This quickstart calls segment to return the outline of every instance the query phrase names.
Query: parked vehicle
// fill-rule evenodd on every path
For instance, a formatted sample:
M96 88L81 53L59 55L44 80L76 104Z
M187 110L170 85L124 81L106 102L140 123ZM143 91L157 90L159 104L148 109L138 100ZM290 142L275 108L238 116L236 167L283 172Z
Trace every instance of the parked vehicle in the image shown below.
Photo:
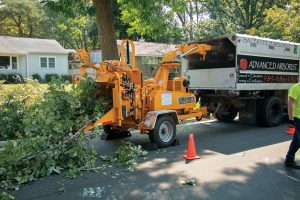
M201 105L206 105L209 112L214 113L217 119L221 121L230 122L234 120L239 112L239 121L250 123L255 123L267 126L276 126L280 124L284 116L287 112L287 100L288 90L293 83L297 83L299 79L300 44L296 43L240 34L233 34L209 39L202 39L190 44L206 44L212 46L212 51L208 51L205 60L200 60L200 56L196 54L189 55L183 60L181 72L183 76L188 77L191 83L190 87L195 90L201 98Z

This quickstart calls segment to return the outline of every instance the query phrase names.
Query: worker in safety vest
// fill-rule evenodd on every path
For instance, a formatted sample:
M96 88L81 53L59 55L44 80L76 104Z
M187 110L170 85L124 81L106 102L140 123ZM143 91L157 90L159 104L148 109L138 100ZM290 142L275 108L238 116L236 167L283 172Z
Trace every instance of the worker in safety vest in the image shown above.
M291 127L295 127L295 131L292 142L291 142L284 164L285 167L296 169L300 169L300 165L296 164L295 159L295 154L298 150L300 147L300 82L298 83L293 85L290 89L288 96L288 111L289 119L288 126Z

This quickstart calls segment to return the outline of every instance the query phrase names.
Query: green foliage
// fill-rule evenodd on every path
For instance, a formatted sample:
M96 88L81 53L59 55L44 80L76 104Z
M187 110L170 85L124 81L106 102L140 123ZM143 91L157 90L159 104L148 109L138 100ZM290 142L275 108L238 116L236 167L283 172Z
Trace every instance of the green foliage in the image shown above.
M170 36L177 37L180 32L174 20L174 14L169 6L175 1L162 0L156 1L158 0L141 1L133 0L117 0L120 5L121 14L121 18L122 22L128 25L127 33L131 36L136 36L136 35L144 37L147 39L158 41L170 42Z
M91 3L91 1L81 0L75 0L77 1L71 0L41 0L41 3L48 7L50 9L56 12L56 13L63 14L63 15L68 17L73 18L77 16L77 14L84 15L88 14L91 15L95 14L95 9Z
M292 0L290 5L286 9L275 6L265 11L266 16L264 19L264 24L257 28L253 28L248 30L247 32L252 35L256 35L264 37L267 37L275 39L279 39L297 42L300 42L300 17L299 13L300 5L299 1Z
M93 31L96 30L95 17L78 15L74 18L70 18L63 16L57 16L53 19L52 20L55 25L52 30L52 34L54 38L58 40L65 48L82 49L87 49L87 50L96 48L98 43L97 42L98 38L97 31Z
M23 120L23 132L25 133L22 138L9 142L4 146L4 150L0 152L0 179L6 189L13 188L17 189L20 184L28 182L42 176L47 176L53 173L60 173L65 169L67 177L74 177L79 174L81 170L91 168L95 165L96 157L96 151L87 145L87 140L82 132L83 129L86 124L97 117L101 117L101 106L94 103L101 100L95 95L95 86L97 85L94 79L86 77L82 80L78 86L74 85L72 91L66 91L65 84L58 79L53 79L44 95L42 100L37 100L36 103L31 103L26 110L27 111L22 113ZM90 102L95 102L92 104L87 104ZM5 108L9 110L10 106Z
M76 94L75 94L80 101L81 103L81 113L84 113L89 116L90 119L93 120L98 119L112 108L112 99L108 96L102 96L97 93L100 89L98 84L91 77L85 76L85 81L81 81L79 85L76 88Z
M44 12L38 0L13 0L15 1L7 0L2 0L0 3L1 8L0 17L0 35L4 35L24 37L35 37L44 36L46 32L44 32L47 22Z
M0 136L0 140L10 139L14 138L18 135L22 134L23 132L23 128L22 121L24 113L24 110L23 105L21 101L14 101L14 97L10 95L7 99L7 101L3 103L0 107L0 128L1 132Z
M55 136L44 136L28 137L12 142L8 142L5 146L4 150L0 153L0 179L3 180L3 186L8 189L15 188L20 184L34 180L39 177L44 176L48 176L53 173L60 173L64 169L68 169L67 175L71 177L75 176L83 169L89 168L93 166L95 162L95 157L96 153L93 148L89 148L83 147L84 138L82 137L77 138L66 143L61 142L61 136Z
M15 73L11 73L13 74L7 74L7 77L6 82L9 83L20 83L24 81L23 76L21 74Z
M275 5L280 6L280 7L284 6L288 0L263 1L254 0L254 1L233 0L223 1L213 0L209 0L204 4L209 13L211 19L215 20L221 27L223 33L238 32L244 33L248 29L262 25L264 17L264 12L268 9Z
M0 140L13 139L24 135L24 126L22 122L24 117L25 113L29 111L30 107L36 104L40 103L43 98L43 94L45 90L45 87L41 86L37 81L29 79L25 79L25 84L11 85L0 85L0 91L1 89L0 98Z
M57 74L45 74L46 83L47 81L48 83L52 81L51 80L55 79L59 79L59 75Z
M6 81L4 80L7 80L7 74L0 74L0 81L2 80Z
M55 39L61 43L65 48L80 49L84 48L88 50L98 48L98 35L96 26L95 15L95 7L89 1L81 0L74 1L72 0L58 0L54 2L53 0L43 0L42 3L47 8L47 12L46 12L50 19L52 26L51 33L51 37Z
M119 146L114 156L104 157L101 158L103 159L110 162L115 164L120 167L127 167L127 170L132 171L136 168L137 164L138 157L144 156L147 155L147 152L141 149L143 148L139 145L137 145L137 146L132 143L128 141L121 141Z
M15 197L14 196L9 194L5 192L1 192L0 195L0 199L3 200L15 200Z
M61 77L62 81L65 81L63 82L68 81L70 83L72 83L72 75L70 74L62 74Z
M32 73L32 78L33 80L37 80L37 81L41 82L42 79L41 76L37 73L33 74Z

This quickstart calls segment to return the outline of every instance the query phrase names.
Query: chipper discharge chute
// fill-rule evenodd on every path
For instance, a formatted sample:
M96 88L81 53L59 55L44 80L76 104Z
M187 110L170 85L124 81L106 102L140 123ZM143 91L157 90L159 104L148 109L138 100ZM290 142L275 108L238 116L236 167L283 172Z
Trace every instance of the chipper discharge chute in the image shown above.
M203 115L206 115L206 107L196 108L196 100L195 95L189 92L189 80L183 77L179 77L171 78L170 71L177 68L180 64L174 61L175 58L196 53L201 55L201 59L204 60L207 51L211 49L209 45L192 45L186 44L178 46L175 50L168 52L162 61L156 75L152 78L144 81L142 77L142 72L137 67L135 63L135 50L134 43L129 40L123 40L120 46L120 61L112 60L104 61L98 65L88 63L83 63L80 70L83 74L87 68L91 67L95 69L96 81L99 86L97 93L112 100L112 108L98 120L88 125L85 130L86 131L100 125L104 126L104 130L108 135L127 134L129 129L137 129L144 133L148 134L151 142L155 142L158 147L165 147L169 146L174 142L176 135L176 126L182 120L190 118L201 119ZM131 46L131 51L132 55L130 60L129 53L129 46ZM126 45L127 55L125 60L125 47Z

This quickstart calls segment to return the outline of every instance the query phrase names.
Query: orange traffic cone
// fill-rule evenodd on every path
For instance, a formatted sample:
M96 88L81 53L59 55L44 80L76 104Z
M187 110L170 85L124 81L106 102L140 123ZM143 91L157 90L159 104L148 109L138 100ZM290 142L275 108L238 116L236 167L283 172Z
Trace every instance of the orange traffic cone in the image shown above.
M295 132L295 128L293 127L288 127L288 131L287 129L286 134L291 135L293 135Z
M188 146L187 153L186 155L183 155L183 159L184 158L188 160L200 159L200 156L197 155L196 152L194 141L194 137L192 132L189 136Z

